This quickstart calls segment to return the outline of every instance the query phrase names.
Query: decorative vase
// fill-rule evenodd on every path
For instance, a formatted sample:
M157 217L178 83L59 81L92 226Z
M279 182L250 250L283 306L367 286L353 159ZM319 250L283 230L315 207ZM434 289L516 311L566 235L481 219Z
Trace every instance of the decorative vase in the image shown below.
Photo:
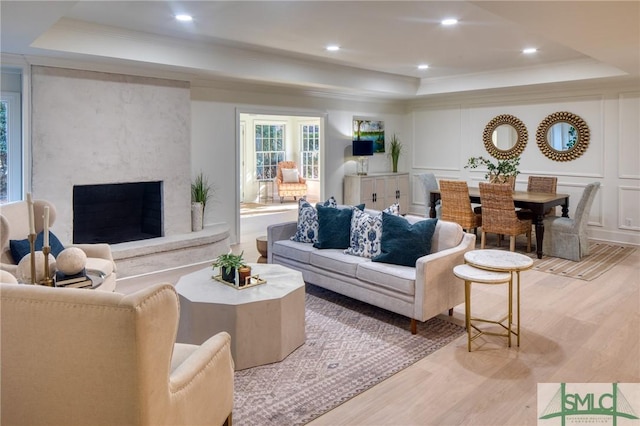
M511 176L497 175L490 174L489 178L489 182L492 183L509 183L513 191L515 188L516 176L510 175Z
M232 284L235 284L236 269L232 268L228 269L224 267L220 268L221 272L221 275L223 280ZM227 274L227 270L229 271Z
M393 173L397 173L398 171L398 163L399 157L395 156L393 156L392 159L392 169Z
M192 202L191 207L191 211L192 231L199 231L203 229L203 225L204 209L203 203L199 202Z

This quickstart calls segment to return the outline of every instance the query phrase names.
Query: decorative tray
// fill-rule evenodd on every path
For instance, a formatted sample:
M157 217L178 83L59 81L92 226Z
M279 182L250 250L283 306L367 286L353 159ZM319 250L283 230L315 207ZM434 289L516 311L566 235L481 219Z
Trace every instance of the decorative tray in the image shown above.
M246 277L246 283L242 286L238 286L232 283L223 280L221 274L217 275L213 275L215 276L211 277L217 281L236 289L241 290L245 289L259 285L264 284L268 281L259 277L259 275L253 275L249 277Z

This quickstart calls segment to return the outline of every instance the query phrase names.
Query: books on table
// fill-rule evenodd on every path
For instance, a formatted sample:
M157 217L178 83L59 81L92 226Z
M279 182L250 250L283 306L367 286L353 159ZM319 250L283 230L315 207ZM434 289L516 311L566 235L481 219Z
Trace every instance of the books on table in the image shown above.
M56 271L55 280L55 285L59 287L78 288L91 287L93 283L90 277L86 274L86 270L83 269L80 273L76 274L68 275L65 274L60 271Z

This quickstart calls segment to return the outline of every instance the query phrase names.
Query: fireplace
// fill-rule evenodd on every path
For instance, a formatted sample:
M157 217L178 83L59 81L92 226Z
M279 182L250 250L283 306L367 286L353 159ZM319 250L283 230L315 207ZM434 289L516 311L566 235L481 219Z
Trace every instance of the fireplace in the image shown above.
M73 242L77 244L84 243L107 243L111 244L155 238L163 236L162 181L148 182L122 183L93 185L77 185L73 187Z

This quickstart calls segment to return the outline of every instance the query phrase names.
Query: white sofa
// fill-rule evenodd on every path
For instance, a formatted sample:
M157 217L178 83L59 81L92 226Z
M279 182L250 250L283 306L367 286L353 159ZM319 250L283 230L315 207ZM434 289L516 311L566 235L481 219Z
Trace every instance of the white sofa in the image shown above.
M452 272L454 266L464 263L464 253L475 248L475 234L465 233L457 223L438 220L433 237L431 254L418 258L415 268L371 261L367 258L345 254L343 249L316 249L312 244L292 241L289 238L295 234L297 225L295 221L268 226L268 263L280 264L302 272L304 281L393 312L409 317L411 321L411 333L416 333L417 321L423 322L447 310L452 314L452 307L464 302L464 287ZM425 218L407 215L409 222L414 223ZM367 210L371 215L379 212Z

